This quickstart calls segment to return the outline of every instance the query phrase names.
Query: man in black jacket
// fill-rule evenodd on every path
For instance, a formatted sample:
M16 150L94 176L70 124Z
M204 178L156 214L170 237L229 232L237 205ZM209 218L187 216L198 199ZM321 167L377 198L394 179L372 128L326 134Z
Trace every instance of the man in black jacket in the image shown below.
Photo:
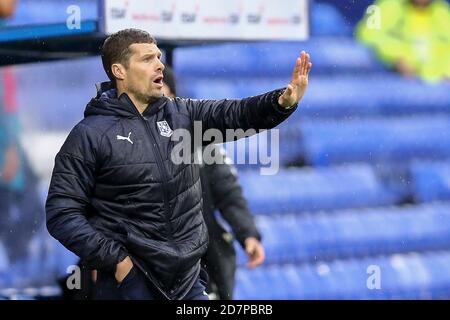
M200 174L203 193L203 214L205 222L208 228L209 238L208 250L202 260L202 264L205 268L210 278L207 289L208 293L216 294L219 300L232 300L235 282L236 263L236 253L233 245L234 235L241 246L245 251L249 260L247 266L251 268L259 266L265 259L264 249L260 241L261 236L257 229L238 180L235 168L230 165L229 159L222 148L217 147L215 151L223 158L223 164L214 163L209 165L203 164L200 168ZM230 225L233 236L216 218L214 213L217 208L222 218Z
M248 256L249 260L248 265L251 268L258 266L264 261L265 256L264 249L261 243L261 236L257 229L238 180L236 169L231 164L231 160L227 157L224 149L218 146L213 149L214 156L220 161L209 164L199 161L203 203L203 216L208 230L209 240L208 250L202 260L202 264L205 268L209 276L209 280L206 292L214 295L221 300L232 300L235 282L236 262L236 254L233 244L234 236L217 220L214 212L218 209L222 217L230 226L234 235ZM176 80L173 70L166 66L163 71L164 81L163 91L165 96L175 98L177 94L176 89ZM198 147L197 152L198 160L203 157L203 149Z
M84 119L74 127L57 155L46 204L47 226L50 234L81 258L90 268L98 270L96 288L98 298L143 299L207 299L200 273L200 259L207 250L208 237L202 214L201 190L198 166L191 163L173 161L172 152L177 145L170 137L178 130L193 133L196 122L201 121L203 131L213 128L217 129L225 136L226 129L270 129L282 122L295 110L307 87L311 65L308 55L303 52L296 62L291 81L286 88L241 100L214 100L170 99L162 95L164 65L160 60L161 54L153 37L143 30L127 29L113 34L105 40L102 50L103 67L111 81L98 86L98 95L87 104Z

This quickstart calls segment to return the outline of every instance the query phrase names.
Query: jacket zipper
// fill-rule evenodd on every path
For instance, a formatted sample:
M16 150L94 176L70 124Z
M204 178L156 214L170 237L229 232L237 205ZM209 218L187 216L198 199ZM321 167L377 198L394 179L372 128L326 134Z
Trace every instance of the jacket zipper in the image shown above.
M157 148L157 143L152 131L149 125L147 120L142 115L141 118L145 125L147 130L150 134L154 148L155 152L157 155L156 159L158 167L162 175L163 182L162 180L164 201L164 205L166 213L166 225L168 232L168 236L169 240L173 243L173 238L172 229L170 225L170 219L169 217L171 213L170 207L168 199L168 195L166 181L168 181L168 177L165 170L164 165L163 159L161 154L159 148Z
M138 110L135 106L131 99L127 96L129 102L134 109L134 113L140 118L144 125L151 138L153 146L153 149L157 155L156 159L158 168L161 173L163 190L164 206L166 214L165 218L166 222L166 227L168 232L167 236L168 236L169 241L174 249L179 252L178 246L176 244L173 240L173 231L170 222L171 210L169 205L167 187L168 176L164 167L163 159L161 154L159 148L156 148L157 144L156 140L147 120ZM164 291L160 289L158 285L154 284L165 297L171 300ZM146 271L144 272L148 279L153 282ZM167 288L170 292L172 288ZM178 264L177 270L180 266Z
M154 282L152 278L151 278L146 270L141 264L135 257L130 256L131 259L134 265L138 268L139 268L155 287L159 292L162 295L167 299L169 300L173 300L164 292L164 290L160 288L158 284Z
M166 214L166 227L168 231L167 235L170 241L174 248L178 249L173 241L173 235L172 229L170 225L170 221L169 217L171 214L168 198L168 194L167 190L166 181L168 181L168 177L165 170L162 156L160 152L159 148L156 147L157 143L152 131L148 123L147 118L142 115L138 110L128 95L126 97L132 107L135 114L140 118L144 125L148 133L150 133L151 138L153 146L153 149L157 155L156 159L158 168L161 174L163 180L162 182L163 190L164 206Z
M151 137L155 152L157 155L156 159L159 169L162 174L163 181L162 182L163 189L164 205L166 213L165 217L166 221L166 227L168 232L167 236L168 236L169 241L174 249L179 252L178 246L176 244L173 240L173 232L172 227L170 223L170 217L172 212L169 203L168 198L167 183L166 183L169 179L165 169L163 159L159 149L157 146L156 138L155 137L146 118L140 114L141 119L144 123L148 132L149 132ZM171 294L172 292L172 288L167 288ZM177 269L178 270L180 266L178 264ZM178 279L174 279L175 283Z

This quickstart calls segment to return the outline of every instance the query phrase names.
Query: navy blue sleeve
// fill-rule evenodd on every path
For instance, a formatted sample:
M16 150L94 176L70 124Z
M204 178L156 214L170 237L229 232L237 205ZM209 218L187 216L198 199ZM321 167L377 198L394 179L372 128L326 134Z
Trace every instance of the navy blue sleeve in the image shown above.
M278 98L285 89L279 89L264 94L239 100L196 100L190 99L186 100L188 111L191 115L192 121L201 121L203 132L209 129L216 129L220 130L224 138L226 138L226 129L241 129L245 131L251 129L259 130L268 129L272 129L289 117L296 109L297 105L289 109L283 109L278 103ZM227 142L235 139L226 139Z
M223 149L215 148L219 152L223 163L215 163L204 166L205 173L208 177L209 182L208 186L210 189L214 206L219 209L222 217L229 223L236 238L243 248L245 248L245 240L250 237L254 237L261 241L261 236L257 229L254 219L249 209L248 204L244 196L242 188L239 182L236 170L231 164L231 160L227 158Z

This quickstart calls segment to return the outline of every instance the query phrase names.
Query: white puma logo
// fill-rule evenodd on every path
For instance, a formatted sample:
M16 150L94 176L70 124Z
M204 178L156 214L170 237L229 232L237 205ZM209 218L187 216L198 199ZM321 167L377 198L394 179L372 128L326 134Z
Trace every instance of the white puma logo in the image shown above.
M133 142L130 138L131 132L129 132L128 137L120 136L122 135L117 135L117 140L126 140L132 144L133 144Z

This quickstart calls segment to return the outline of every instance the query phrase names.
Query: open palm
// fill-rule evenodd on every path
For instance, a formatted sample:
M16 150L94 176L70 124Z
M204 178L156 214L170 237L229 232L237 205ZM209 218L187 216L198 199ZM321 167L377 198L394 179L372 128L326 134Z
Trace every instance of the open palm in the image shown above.
M299 58L298 56L295 66L293 71L291 80L283 94L280 96L278 101L281 106L288 108L298 103L302 98L308 86L308 79L310 71L312 67L312 63L310 61L310 56L306 52L302 51Z

